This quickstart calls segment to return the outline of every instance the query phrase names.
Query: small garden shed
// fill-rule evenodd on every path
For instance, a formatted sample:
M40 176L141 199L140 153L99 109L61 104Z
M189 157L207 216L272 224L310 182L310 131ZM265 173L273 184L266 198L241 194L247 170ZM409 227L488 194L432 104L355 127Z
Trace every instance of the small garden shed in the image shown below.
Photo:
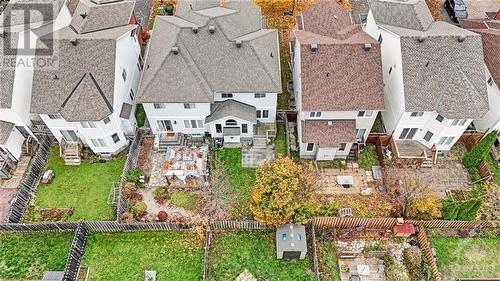
M290 224L286 224L286 225L279 227L276 232L276 241L277 259L304 259L306 255L307 251L307 247L305 227L304 225Z

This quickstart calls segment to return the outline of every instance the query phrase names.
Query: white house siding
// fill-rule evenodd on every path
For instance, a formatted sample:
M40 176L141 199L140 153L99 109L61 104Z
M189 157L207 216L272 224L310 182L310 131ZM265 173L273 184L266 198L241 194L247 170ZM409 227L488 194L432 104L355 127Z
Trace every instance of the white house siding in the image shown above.
M253 136L253 124L245 120L232 116L228 116L226 117L206 124L206 127L207 125L209 131L213 138L221 138L223 137L223 133L217 133L216 130L216 124L221 124L222 128L227 127L239 127L241 133L241 125L243 124L247 124L248 132L249 133L239 135L244 138L252 138ZM225 124L227 120L234 120L237 122L237 126L225 126Z
M258 118L259 121L263 123L274 123L276 119L277 93L265 93L266 96L261 98L256 98L254 93L233 93L233 99L240 102L250 105L255 106L257 110L268 110L269 112L268 118ZM214 101L223 101L229 98L222 98L222 93L214 93Z
M446 118L441 122L437 121L436 118L438 116L437 112L424 112L422 116L418 117L411 117L411 113L404 113L393 133L394 139L399 139L403 128L419 128L413 139L418 141L430 149L435 144L438 151L449 151L473 120L466 120L463 125L452 125L453 120L447 119ZM442 137L453 137L453 141L447 145L443 145L437 144ZM428 130L429 131L434 134L433 135L429 142L423 139Z
M16 158L16 160L19 160L22 153L22 145L24 141L24 138L20 132L14 127L5 144L1 145L0 146L2 149L6 150L12 154L12 156Z
M474 120L474 124L476 128L480 131L487 132L494 130L500 130L500 91L499 86L493 81L493 85L487 85L488 97L490 106L490 110L488 114L481 120ZM485 65L486 81L492 77L489 71Z
M185 109L183 103L164 103L165 108L159 109L154 108L154 103L144 103L143 105L151 128L154 134L157 134L160 130L157 121L160 120L170 120L172 124L174 132L180 132L188 134L202 135L207 131L210 129L204 124L206 116L210 115L210 103L196 103L195 108L189 109ZM201 120L203 124L202 128L186 128L183 120Z

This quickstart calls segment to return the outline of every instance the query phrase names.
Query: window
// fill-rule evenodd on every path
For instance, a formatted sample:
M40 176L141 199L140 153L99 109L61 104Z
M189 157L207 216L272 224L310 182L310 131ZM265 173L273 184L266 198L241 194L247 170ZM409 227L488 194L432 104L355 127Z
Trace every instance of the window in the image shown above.
M306 151L311 152L314 150L314 143L308 143L306 149Z
M322 116L322 112L310 112L310 117L313 118L318 118Z
M435 118L438 122L442 122L444 119L444 117L438 114L436 118Z
M62 117L59 113L55 113L53 114L48 114L48 117L51 119L62 119Z
M135 94L132 89L131 89L129 93L129 96L132 101L134 100L135 96Z
M391 74L393 67L392 69L392 65L389 70L389 74Z
M262 118L269 118L269 110L263 110L262 113Z
M134 37L135 39L137 32L137 28L133 28L135 29L131 30L130 37Z
M111 121L109 117L105 117L107 118L103 119L104 124L107 124L111 122L109 121Z
M173 129L171 120L157 120L157 125L159 130L162 131L173 131Z
M401 133L399 137L399 139L413 139L418 129L419 128L404 128Z
M222 125L221 124L217 124L215 125L216 131L216 133L222 133Z
M197 128L201 128L203 127L203 123L202 120L184 120L185 129L186 128L191 128L195 129Z
M372 117L373 115L373 111L359 111L357 115L357 117Z
M451 126L456 126L458 124L459 120L460 119L456 119L452 121Z
M433 133L429 131L428 130L424 136L424 140L426 140L427 142L431 142L430 141L432 138L433 137Z
M356 138L358 141L362 141L364 140L364 136L366 131L366 129L357 129L356 132Z
M96 126L94 122L90 122L91 121L87 122L81 122L81 126L84 128L96 128Z
M460 119L459 125L462 126L466 124L467 120L466 119L462 119L461 121Z
M379 35L378 42L381 43L382 43L383 39L382 35Z
M184 120L184 124L185 128L190 128L190 121L188 120Z
M444 144L445 140L446 142L447 137L441 137L439 141L438 140L438 145L440 145Z
M184 103L184 109L194 109L196 107L194 103Z
M203 123L202 120L197 120L198 128L202 128L203 127Z
M221 96L223 98L233 98L233 94L231 93L222 93Z
M487 81L488 85L492 86L493 84L493 80L491 76Z
M127 75L126 71L124 68L122 71L122 77L124 81L126 81Z
M248 132L248 125L246 124L242 124L241 127L242 130L242 134L247 134Z
M94 147L106 147L107 145L107 144L104 139L91 139L91 141Z
M60 130L60 132L64 139L69 142L73 142L77 141L78 138L76 134L73 130Z
M166 104L162 103L154 103L153 105L155 109L164 109L166 108Z
M411 112L410 116L413 117L419 117L423 116L424 112Z
M256 98L265 98L266 96L266 94L264 93L255 93L254 96Z
M340 143L339 146L338 151L345 151L346 147L347 144L345 143Z
M256 110L256 118L261 118L261 111L260 110Z
M467 123L467 119L454 119L451 124L451 126L462 126L466 124Z
M227 126L237 126L237 121L230 119L226 121L225 124Z
M448 137L448 138L445 143L445 145L450 145L454 139L454 137Z
M115 143L116 143L120 141L120 139L117 133L115 133L111 136L114 142Z

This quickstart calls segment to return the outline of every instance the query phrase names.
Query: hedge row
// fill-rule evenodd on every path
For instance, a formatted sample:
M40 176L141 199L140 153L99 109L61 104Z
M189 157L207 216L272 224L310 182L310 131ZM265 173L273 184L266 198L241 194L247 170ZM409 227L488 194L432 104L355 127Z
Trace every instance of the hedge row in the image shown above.
M469 169L478 167L481 161L485 159L494 143L496 139L497 135L497 131L492 131L478 142L472 149L464 154L463 163L465 167Z

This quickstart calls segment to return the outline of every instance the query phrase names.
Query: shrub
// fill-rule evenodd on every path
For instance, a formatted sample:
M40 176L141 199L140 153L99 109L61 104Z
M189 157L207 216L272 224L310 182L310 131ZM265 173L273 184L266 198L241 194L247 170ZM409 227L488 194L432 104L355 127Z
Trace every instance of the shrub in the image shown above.
M127 182L129 183L125 183L123 187L123 196L127 199L132 199L137 191L137 189L135 183L131 183Z
M163 204L169 197L167 192L165 188L163 187L157 187L153 192L153 197L158 204Z
M459 208L459 203L450 199L444 199L442 205L442 218L446 220L456 220L458 214Z
M387 268L395 264L395 259L393 255L389 253L388 253L383 256L384 266Z
M422 220L428 220L437 219L441 217L441 201L435 194L428 192L423 194L420 197L415 199L410 202L410 216L415 219Z
M139 127L145 126L144 125L146 117L146 114L142 104L138 104L136 108L135 116L136 118L138 128ZM148 33L146 32L142 33L145 35ZM143 37L144 39L144 36Z
M450 220L463 220L468 221L475 220L481 207L481 199L473 199L465 201L454 201L450 199L445 199L443 202L442 212L443 216L443 219Z
M406 269L403 265L394 263L390 266L386 268L386 273L387 281L409 281L410 279L406 271Z
M463 163L465 167L469 169L472 168L476 168L480 163L488 154L496 139L497 135L497 131L492 131L484 137L469 151L464 154Z
M359 167L367 171L371 171L372 166L376 166L380 164L378 160L378 156L375 150L375 147L371 145L367 146L366 146L360 154L357 160Z
M159 211L157 215L159 221L163 222L167 220L168 218L168 214L164 211Z
M413 275L418 272L421 271L422 265L422 254L419 248L415 247L411 247L403 250L403 260L409 272Z
M142 171L136 168L129 170L129 172L127 178L127 182L137 183L138 182L140 177L143 175Z
M318 215L321 216L329 217L332 216L337 216L340 207L337 201L332 200L321 206L321 207L318 212Z
M477 167L469 167L468 169L470 176L472 182L473 182L477 181L481 179L481 177L480 175Z
M138 202L132 207L132 211L135 217L138 218L144 216L147 212L147 207L146 203L141 201L142 202Z

